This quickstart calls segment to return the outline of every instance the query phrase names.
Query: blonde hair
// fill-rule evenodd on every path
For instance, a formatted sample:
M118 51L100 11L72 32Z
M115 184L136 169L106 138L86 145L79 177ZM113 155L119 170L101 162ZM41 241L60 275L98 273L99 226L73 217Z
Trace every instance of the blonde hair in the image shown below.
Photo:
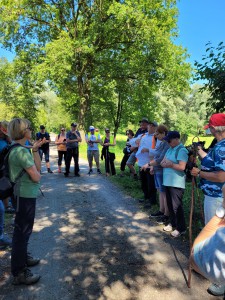
M8 133L12 140L19 140L24 138L26 130L30 125L30 121L26 119L17 118L10 120L8 127Z

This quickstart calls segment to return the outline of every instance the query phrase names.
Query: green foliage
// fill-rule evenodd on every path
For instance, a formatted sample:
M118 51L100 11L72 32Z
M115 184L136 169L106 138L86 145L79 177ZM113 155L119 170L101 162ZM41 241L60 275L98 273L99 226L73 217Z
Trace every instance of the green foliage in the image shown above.
M210 114L213 112L223 112L225 105L225 46L223 42L220 42L217 47L213 47L210 42L206 44L207 50L206 48L206 53L203 57L203 63L195 62L195 65L197 69L196 80L202 80L206 81L202 89L203 91L207 90L210 92L211 96L207 103L208 113Z
M186 52L182 47L174 45L172 40L176 37L177 8L175 0L161 1L130 0L126 1L107 0L103 1L78 1L68 0L44 1L35 0L31 1L23 0L19 1L3 0L0 12L0 34L3 45L8 49L14 49L18 55L20 81L27 97L33 100L28 91L40 94L40 88L43 82L47 81L50 86L62 100L68 113L80 123L85 129L91 123L98 123L100 119L108 126L113 127L116 133L122 123L124 127L130 122L137 122L143 114L154 119L158 107L153 95L158 88L169 89L173 95L188 88L188 80L190 76L190 65L185 62Z

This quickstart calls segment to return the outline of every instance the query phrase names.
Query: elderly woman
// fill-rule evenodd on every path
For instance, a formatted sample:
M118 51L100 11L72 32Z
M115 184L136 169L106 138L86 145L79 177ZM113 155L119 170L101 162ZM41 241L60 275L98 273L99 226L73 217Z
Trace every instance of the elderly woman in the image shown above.
M172 237L176 238L185 233L186 229L184 213L182 202L183 197L185 188L185 180L186 176L184 171L188 160L188 152L187 150L180 141L180 136L179 132L175 131L170 131L164 139L167 141L170 147L167 151L164 158L161 163L161 165L163 168L163 185L165 186L166 192L167 203L170 215L170 223L162 229L167 232L171 232Z
M154 173L155 186L159 193L159 202L160 206L159 211L153 213L148 217L156 218L158 224L166 224L169 218L169 211L167 206L167 202L165 188L163 185L163 169L161 165L160 164L169 148L168 144L164 139L167 134L168 130L166 126L162 124L160 124L157 128L155 135L160 143L156 148L157 149L150 149L149 152L154 154L154 159L153 159L147 164L141 168L146 170L146 169L150 168L150 172Z
M16 285L19 284L27 284L27 285L35 283L40 279L40 275L32 274L30 270L26 267L37 265L39 263L39 259L34 258L27 252L28 243L33 227L35 215L36 198L39 189L41 162L38 150L43 141L36 141L33 146L32 153L28 149L24 147L26 140L30 140L32 131L29 120L15 118L8 124L8 132L12 140L19 145L13 148L10 152L8 160L9 166L9 173L11 181L15 182L21 172L24 172L20 179L19 183L16 184L17 186L13 201L13 204L16 210L15 224L12 241L11 266L11 271L14 278L12 283Z

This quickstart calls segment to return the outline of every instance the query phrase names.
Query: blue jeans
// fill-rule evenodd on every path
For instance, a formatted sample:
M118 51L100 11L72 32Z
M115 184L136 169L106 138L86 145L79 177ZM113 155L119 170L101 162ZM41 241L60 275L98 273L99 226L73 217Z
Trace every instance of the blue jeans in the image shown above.
M0 238L1 238L3 234L4 222L4 214L5 210L4 205L2 200L0 200Z

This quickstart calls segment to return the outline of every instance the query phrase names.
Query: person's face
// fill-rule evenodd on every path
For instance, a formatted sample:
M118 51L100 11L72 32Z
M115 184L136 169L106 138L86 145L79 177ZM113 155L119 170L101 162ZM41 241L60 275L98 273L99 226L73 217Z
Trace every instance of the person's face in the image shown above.
M91 129L90 132L93 136L94 133L94 129Z
M71 131L76 131L77 126L71 126Z
M161 133L160 133L157 131L156 130L155 136L156 136L158 140L162 141L165 136L165 132Z
M45 129L41 129L41 133L44 133L45 131Z
M141 122L140 127L142 130L146 130L148 127L148 123L144 122Z
M61 134L64 134L65 132L65 128L61 128Z
M157 127L156 127L152 124L148 124L148 133L152 134L156 132Z
M108 135L110 134L110 130L106 130L105 132L107 136Z
M212 126L209 127L209 128L212 135L213 135L214 137L216 132L214 127Z
M172 139L168 141L169 146L173 148L177 146L180 142L180 139L176 138Z
M32 130L31 125L27 125L27 127L25 129L25 136L28 140L29 139L31 138Z

